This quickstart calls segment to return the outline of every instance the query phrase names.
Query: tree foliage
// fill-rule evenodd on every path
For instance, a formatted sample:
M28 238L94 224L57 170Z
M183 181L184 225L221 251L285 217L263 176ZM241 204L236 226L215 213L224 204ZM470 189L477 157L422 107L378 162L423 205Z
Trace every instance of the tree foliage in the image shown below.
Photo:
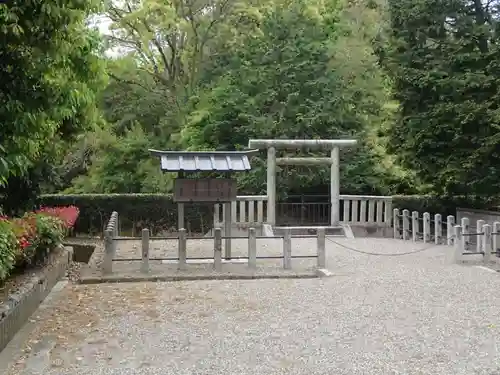
M500 170L497 166L500 161L500 120L499 113L500 93L499 2L495 0L484 1L476 0L389 0L391 40L385 51L385 63L394 78L394 93L401 106L399 116L391 130L392 151L397 154L404 165L414 170L432 192L447 194L461 194L496 195L500 185Z
M96 52L100 46L98 36L86 27L85 20L90 11L96 8L96 3L90 0L58 2L54 1L23 1L11 0L0 3L0 55L2 62L0 69L0 99L2 103L0 110L0 183L4 186L0 194L7 198L10 193L24 189L33 192L39 183L31 179L52 162L48 158L56 156L61 141L72 140L81 131L92 127L98 117L95 105L95 94L104 84L104 69Z
M92 158L92 167L88 176L84 175L76 178L71 188L66 191L70 193L83 193L87 192L100 193L138 193L155 191L156 192L169 192L172 188L172 181L168 176L161 173L155 159L151 157L148 150L150 147L149 138L137 124L121 136L112 135L104 130L99 131L99 146Z
M304 139L357 138L361 146L354 150L343 152L343 190L354 193L389 193L397 182L392 172L379 167L384 155L372 149L373 131L387 114L383 106L388 99L385 82L369 44L355 37L351 26L340 19L341 11L335 2L283 1L261 9L255 20L257 30L238 37L239 43L223 40L216 47L218 51L207 71L210 77L194 99L195 103L182 133L182 144L191 149L230 149L246 147L249 138L275 138ZM329 171L325 168L286 168L280 176L280 189L298 191L307 187L328 185ZM262 162L257 164L252 177L242 175L241 186L248 191L262 190L265 173Z

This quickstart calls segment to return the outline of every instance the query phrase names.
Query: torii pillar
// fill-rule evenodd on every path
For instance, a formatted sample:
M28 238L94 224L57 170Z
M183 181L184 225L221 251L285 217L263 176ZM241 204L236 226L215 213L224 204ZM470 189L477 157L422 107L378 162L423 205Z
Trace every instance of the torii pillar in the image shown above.
M249 148L256 149L267 149L267 195L268 199L267 208L267 222L272 225L276 225L276 165L327 165L331 167L330 189L331 201L331 226L339 226L340 196L340 148L357 145L357 140L295 140L273 139L268 140L262 139L249 140ZM287 150L296 150L300 149L321 150L326 150L330 151L330 157L309 157L287 158L276 158L276 149Z

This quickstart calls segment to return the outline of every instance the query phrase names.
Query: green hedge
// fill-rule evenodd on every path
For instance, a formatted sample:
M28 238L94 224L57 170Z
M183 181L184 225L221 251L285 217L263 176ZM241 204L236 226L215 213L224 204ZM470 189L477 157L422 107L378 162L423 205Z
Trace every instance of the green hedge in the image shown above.
M428 212L432 214L440 213L444 217L450 215L456 215L456 208L463 208L479 209L492 210L498 210L499 202L498 198L471 196L464 196L446 197L419 195L414 195L410 196L393 196L393 208L408 209L409 211Z
M76 205L80 210L80 215L75 227L75 232L83 234L100 235L111 213L114 209L119 212L121 232L125 235L139 235L141 228L149 228L155 234L165 230L174 230L177 226L177 206L173 201L171 195L157 194L80 194L78 195L45 195L40 197L39 204L43 206L61 206ZM443 215L456 215L456 207L483 209L497 209L498 201L477 197L458 197L412 196L393 196L393 204L395 208L406 209L411 211L428 212L432 214L439 213ZM206 205L194 204L186 206L185 216L188 229L195 233L205 233L213 226L213 204Z
M171 195L159 194L77 194L73 195L41 195L38 204L42 206L59 206L76 205L80 210L80 216L75 226L75 233L95 235L101 235L112 212L118 211L120 227L123 235L139 235L141 228L149 228L155 235L161 231L176 229L177 225L177 206L173 201ZM213 215L213 205L187 204L185 210L186 225L187 229L195 233L206 232L212 227Z

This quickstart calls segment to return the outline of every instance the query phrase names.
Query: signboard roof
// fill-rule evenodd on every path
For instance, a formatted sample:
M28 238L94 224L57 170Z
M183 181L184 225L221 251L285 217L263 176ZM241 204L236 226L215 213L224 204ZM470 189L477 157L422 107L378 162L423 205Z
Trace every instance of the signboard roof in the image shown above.
M259 152L258 150L240 151L167 151L149 150L152 155L159 156L161 161L161 169L168 172L185 171L244 171L251 170L249 158Z

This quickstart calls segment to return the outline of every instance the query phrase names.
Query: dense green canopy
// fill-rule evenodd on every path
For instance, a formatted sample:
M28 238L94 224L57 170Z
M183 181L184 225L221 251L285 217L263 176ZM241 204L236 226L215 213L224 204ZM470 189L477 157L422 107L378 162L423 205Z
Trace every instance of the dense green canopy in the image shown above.
M59 1L41 0L23 1L11 0L0 3L0 100L2 104L0 108L0 184L4 187L0 193L12 197L13 193L22 193L24 199L28 198L31 191L36 190L38 183L32 180L46 176L46 167L59 154L61 142L73 140L81 132L91 129L99 116L95 103L96 92L103 87L105 77L102 60L97 53L100 43L98 35L88 30L85 20L90 12L97 9L93 1L66 1L63 6Z
M169 2L157 0L112 0L100 5L89 0L61 4L51 1L8 1L0 5L1 41L0 95L5 103L1 110L0 178L4 186L2 194L10 196L16 192L57 191L63 189L75 192L170 192L172 176L161 174L157 161L148 154L147 149L238 149L246 146L250 138L357 138L360 146L342 153L341 192L357 194L429 193L495 196L500 183L498 133L499 126L498 91L500 75L498 1L446 0L250 0L181 0ZM329 177L327 168L282 168L278 177L279 194L323 191ZM261 155L251 173L239 175L240 191L251 194L265 192L265 155ZM91 13L99 11L110 22L110 33L101 37L88 27Z

